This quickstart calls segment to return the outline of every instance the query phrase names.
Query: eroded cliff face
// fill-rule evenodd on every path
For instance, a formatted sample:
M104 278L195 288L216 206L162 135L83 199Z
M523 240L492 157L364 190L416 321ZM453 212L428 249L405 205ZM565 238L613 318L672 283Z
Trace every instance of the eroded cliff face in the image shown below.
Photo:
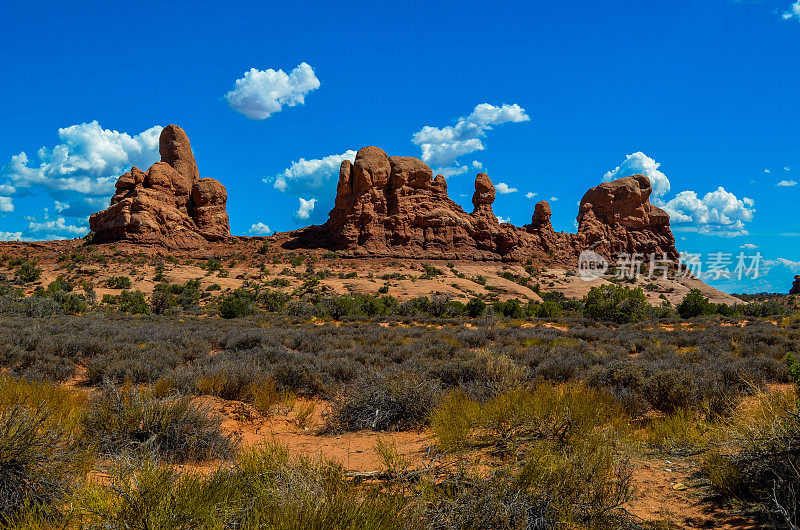
M177 125L169 125L162 130L159 145L161 161L154 164L145 172L135 167L117 179L116 190L109 208L91 215L89 221L96 242L130 241L136 243L160 244L168 247L183 248L201 247L208 241L215 241L230 236L229 223L226 207L227 195L225 187L219 182L210 178L201 178L186 133Z
M472 212L468 213L448 197L446 180L440 174L435 177L427 165L414 157L390 157L380 148L370 146L359 150L354 162L344 161L341 166L334 207L325 225L309 227L290 233L286 248L326 248L354 256L381 256L440 259L519 260L540 256L566 261L575 259L582 250L591 249L612 259L619 253L663 254L672 260L678 257L666 212L648 203L652 187L646 176L638 175L603 184L589 190L581 202L578 234L556 233L550 223L551 209L546 200L537 203L530 224L522 227L499 222L492 210L496 190L487 174L479 173L476 178Z
M791 288L789 294L800 294L800 275L795 275L792 287Z

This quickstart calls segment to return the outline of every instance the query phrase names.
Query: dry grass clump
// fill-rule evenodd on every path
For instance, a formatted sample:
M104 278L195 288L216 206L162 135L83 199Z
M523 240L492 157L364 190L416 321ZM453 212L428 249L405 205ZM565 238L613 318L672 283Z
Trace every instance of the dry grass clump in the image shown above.
M92 436L100 452L111 455L151 455L163 460L177 463L227 457L232 454L236 446L236 440L222 433L220 428L221 418L194 404L186 397L173 394L165 397L155 397L151 391L137 389L128 384L119 389L107 383L99 393L89 401L82 419L82 425Z
M431 414L431 426L440 448L457 454L465 450L487 448L507 464L489 478L470 478L456 483L451 491L435 495L428 501L427 516L445 528L478 527L514 528L549 528L555 526L590 528L622 528L630 523L621 508L631 497L631 469L626 459L620 455L620 445L627 433L621 409L608 394L572 384L562 388L542 383L532 390L519 390L502 393L483 403L471 400L459 392L450 393ZM491 513L477 510L476 501L493 507Z
M57 506L71 491L88 469L90 456L86 443L79 441L78 419L83 401L80 396L48 384L38 384L1 377L0 382L0 522L11 523L24 511L48 514L57 510Z
M299 457L292 458L284 446L273 444L247 450L232 466L220 469L207 476L190 473L180 473L171 468L147 462L136 465L122 465L114 472L111 487L97 487L78 497L79 517L83 525L90 528L236 528L383 529L404 528L406 520L404 513L405 499L399 495L366 488L357 488L346 481L341 466L330 462Z
M439 388L430 382L408 374L401 374L391 377L373 376L361 379L346 388L334 398L325 429L330 432L346 432L362 430L386 431L391 430L404 430L423 425L427 421L430 411L439 398Z

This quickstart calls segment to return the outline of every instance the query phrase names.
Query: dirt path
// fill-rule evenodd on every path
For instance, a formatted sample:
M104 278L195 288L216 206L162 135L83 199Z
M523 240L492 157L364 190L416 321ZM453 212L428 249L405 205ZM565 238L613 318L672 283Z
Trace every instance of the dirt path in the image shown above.
M665 520L677 525L681 528L701 528L755 530L761 527L748 519L727 513L713 503L705 499L698 480L693 477L699 467L699 462L694 458L677 458L651 458L635 459L631 461L634 468L632 479L634 488L634 497L626 507L631 514L645 520Z

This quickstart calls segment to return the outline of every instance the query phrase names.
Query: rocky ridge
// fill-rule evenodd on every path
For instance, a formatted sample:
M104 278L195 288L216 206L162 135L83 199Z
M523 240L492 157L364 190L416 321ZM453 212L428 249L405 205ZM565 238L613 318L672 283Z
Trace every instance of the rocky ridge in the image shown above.
M358 151L354 163L346 160L341 164L335 204L325 225L308 227L289 233L285 248L326 248L354 256L521 261L528 258L545 257L562 261L574 261L582 250L591 249L611 259L619 253L648 255L652 253L676 260L678 256L667 213L649 202L652 187L646 175L636 175L601 184L587 191L580 203L577 234L555 232L550 222L551 208L546 201L537 202L530 224L520 227L498 221L492 210L496 189L486 174L480 172L476 178L472 212L468 213L448 197L446 179L441 175L433 176L432 169L414 157L391 157L378 147L370 146Z

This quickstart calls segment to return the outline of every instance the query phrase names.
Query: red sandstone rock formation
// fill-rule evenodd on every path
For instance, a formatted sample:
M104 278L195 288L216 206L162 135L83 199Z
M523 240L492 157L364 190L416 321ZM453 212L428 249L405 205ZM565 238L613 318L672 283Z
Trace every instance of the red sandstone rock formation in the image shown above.
M648 200L653 189L649 180L645 175L634 175L601 184L587 191L581 201L577 220L579 225L578 232L579 243L582 248L588 248L606 256L615 256L621 253L630 254L662 254L673 260L677 260L679 255L675 247L675 239L669 227L669 215L663 210L651 204Z
M201 246L207 242L222 239L230 235L228 216L226 212L227 193L224 186L212 178L200 178L188 138L183 130L174 124L162 129L159 144L160 159L146 173L135 167L118 179L115 194L108 209L92 214L89 219L90 227L94 234L94 241L99 243L125 240L133 242L160 244L171 247L192 248Z
M664 253L670 260L678 257L666 212L648 203L652 188L647 177L639 175L600 185L588 191L581 203L578 234L558 233L552 229L550 205L543 200L537 204L530 224L522 228L498 221L492 210L495 194L494 186L486 174L480 173L476 178L472 213L468 213L447 197L447 183L440 174L434 178L431 169L419 160L411 157L390 157L382 150L373 146L360 149L353 164L346 160L341 165L335 205L325 225L308 227L291 233L286 248L327 248L355 256L388 256L412 258L498 260L518 260L545 255L561 261L572 261L583 249L590 248L613 259L619 253Z
M800 275L795 275L793 284L791 289L790 290L789 294L800 294Z

